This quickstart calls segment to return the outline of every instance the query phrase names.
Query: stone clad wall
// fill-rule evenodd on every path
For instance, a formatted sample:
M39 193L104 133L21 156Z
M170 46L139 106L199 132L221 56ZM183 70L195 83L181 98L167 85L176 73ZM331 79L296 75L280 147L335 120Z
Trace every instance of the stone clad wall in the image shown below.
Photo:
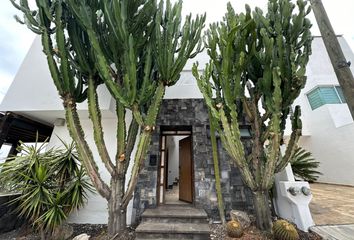
M156 207L157 199L156 195L157 175L160 153L159 154L160 126L192 126L194 174L194 203L196 207L204 208L208 214L212 219L217 220L218 216L217 201L215 187L211 142L208 136L209 127L208 113L203 99L172 99L170 100L164 100L158 118L155 131L153 135L149 155L144 163L145 165L140 173L133 204L133 219L139 220L139 217L145 208L151 208ZM234 165L230 163L228 154L222 149L220 141L219 146L220 165L222 180L222 188L225 205L227 213L232 209L252 211L252 203L250 191L244 185L238 170ZM150 159L152 155L156 156L157 161L156 166L150 166Z

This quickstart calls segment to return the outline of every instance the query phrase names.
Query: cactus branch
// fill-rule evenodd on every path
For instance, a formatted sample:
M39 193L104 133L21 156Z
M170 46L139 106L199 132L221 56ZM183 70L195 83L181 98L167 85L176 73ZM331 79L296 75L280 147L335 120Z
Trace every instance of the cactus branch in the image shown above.
M127 139L126 146L126 154L127 160L126 158L127 164L125 165L124 174L126 174L128 169L131 156L133 149L134 148L138 133L139 133L139 125L135 119L133 118L131 122L129 127Z
M125 194L123 198L122 205L124 207L126 207L133 195L133 192L136 186L138 178L139 173L143 164L144 159L145 159L148 148L150 144L151 136L152 130L153 132L152 126L154 126L156 121L157 116L165 91L165 86L161 82L157 89L153 100L149 108L146 121L146 127L142 131L140 135L139 141L134 163L131 177Z
M64 99L65 104L64 105L68 127L70 134L74 141L77 147L78 152L92 182L95 187L100 194L102 196L108 200L110 197L110 190L108 186L102 179L100 175L96 164L93 158L93 156L84 135L76 109L76 105L72 98L68 97L69 98Z
M118 102L116 105L116 110L118 122L117 120L117 145L116 162L117 170L120 175L124 172L124 165L127 164L126 159L126 155L125 151L126 147L125 138L126 140L126 128L125 117L126 113L123 105L122 104Z
M302 125L300 117L301 115L301 111L300 106L296 106L295 109L294 113L292 117L292 132L289 139L285 153L285 154L282 158L282 159L277 166L276 172L279 172L283 170L289 162L292 157L294 154L297 147L297 143L301 135L302 131Z
M226 223L225 215L225 211L223 199L221 186L220 171L219 167L218 150L217 142L215 132L216 131L215 126L214 120L209 110L210 131L210 136L212 145L213 159L214 168L215 180L215 189L216 187L218 205L219 213L222 224Z
M101 122L101 112L99 106L97 93L96 88L94 81L93 76L90 76L88 80L88 105L89 115L93 125L94 134L94 138L98 151L99 154L105 166L108 171L112 176L115 175L115 167L113 163L112 162L107 150L104 138L102 125Z

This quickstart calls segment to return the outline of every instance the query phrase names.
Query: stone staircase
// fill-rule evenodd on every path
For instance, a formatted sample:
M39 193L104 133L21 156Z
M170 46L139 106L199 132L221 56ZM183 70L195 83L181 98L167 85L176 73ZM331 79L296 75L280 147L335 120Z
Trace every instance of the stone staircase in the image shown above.
M206 212L204 210L195 208L190 205L164 205L154 209L146 209L142 215L142 220L140 224L136 229L136 240L143 240L153 239L157 240L171 239L188 240L206 240L210 239L210 231Z

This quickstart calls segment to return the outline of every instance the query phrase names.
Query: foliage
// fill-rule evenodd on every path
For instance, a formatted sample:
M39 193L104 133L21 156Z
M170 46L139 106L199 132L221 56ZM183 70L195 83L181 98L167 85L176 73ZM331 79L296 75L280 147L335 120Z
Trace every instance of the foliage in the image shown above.
M313 158L312 153L300 147L297 147L292 158L290 162L293 172L295 176L309 182L313 182L317 180L320 174L321 175L323 174L322 173L316 170L319 166L320 163Z
M290 160L295 150L296 143L301 135L300 107L296 106L292 118L292 131L284 157L280 153L280 146L283 141L285 126L292 104L304 86L306 81L305 71L311 50L311 43L312 39L310 31L311 23L306 17L310 11L305 1L299 0L295 5L289 0L269 0L267 14L257 7L253 12L247 4L245 13L236 14L232 6L228 3L227 12L222 22L212 24L206 34L206 46L210 61L205 67L204 73L200 74L195 63L193 70L193 74L203 95L224 147L239 168L244 182L253 191L257 224L260 229L271 231L271 220L268 201L266 194L273 184L274 174L282 170ZM252 147L244 150L239 128L239 123L250 124Z
M64 105L68 129L76 145L81 159L96 189L108 202L109 217L108 222L108 233L113 236L125 227L125 212L136 185L138 175L150 144L151 135L155 128L156 118L167 86L172 86L178 81L180 74L188 59L193 57L201 51L200 35L205 21L205 15L192 19L191 14L182 20L182 1L172 4L170 0L157 2L156 0L117 0L113 1L69 0L60 0L36 1L37 9L30 9L26 0L21 0L19 4L15 0L11 0L14 6L24 14L24 20L17 19L42 38L43 50L46 55L52 78ZM116 103L117 131L117 149L115 159L111 159L105 143L97 91L98 86L103 84L106 86ZM76 107L77 103L87 100L94 133L94 138L100 157L111 177L110 186L102 180L90 147L85 138ZM133 160L133 170L127 189L125 189L125 177L132 158ZM126 122L127 112L131 112L133 117L131 122ZM137 141L137 145L135 157L130 156ZM140 137L136 140L140 129Z
M27 219L36 227L50 233L58 226L64 222L72 211L78 209L84 205L87 197L87 192L92 191L92 187L88 180L84 168L80 165L77 153L73 144L65 144L63 149L50 149L44 152L45 143L37 143L34 145L28 145L21 142L18 148L20 155L9 157L5 163L1 164L0 182L8 184L11 190L22 194L12 202L19 202L17 210L19 214Z
M275 239L280 240L299 240L299 235L296 229L292 224L285 220L278 220L274 222L273 227L273 232Z

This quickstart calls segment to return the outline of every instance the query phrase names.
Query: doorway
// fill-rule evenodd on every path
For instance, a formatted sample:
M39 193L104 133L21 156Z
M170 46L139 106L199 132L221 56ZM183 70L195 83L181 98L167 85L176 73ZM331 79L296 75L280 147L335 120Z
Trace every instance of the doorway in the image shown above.
M193 171L192 142L192 134L191 127L161 127L160 146L160 158L158 182L158 201L159 205L164 204L189 204L193 203Z

